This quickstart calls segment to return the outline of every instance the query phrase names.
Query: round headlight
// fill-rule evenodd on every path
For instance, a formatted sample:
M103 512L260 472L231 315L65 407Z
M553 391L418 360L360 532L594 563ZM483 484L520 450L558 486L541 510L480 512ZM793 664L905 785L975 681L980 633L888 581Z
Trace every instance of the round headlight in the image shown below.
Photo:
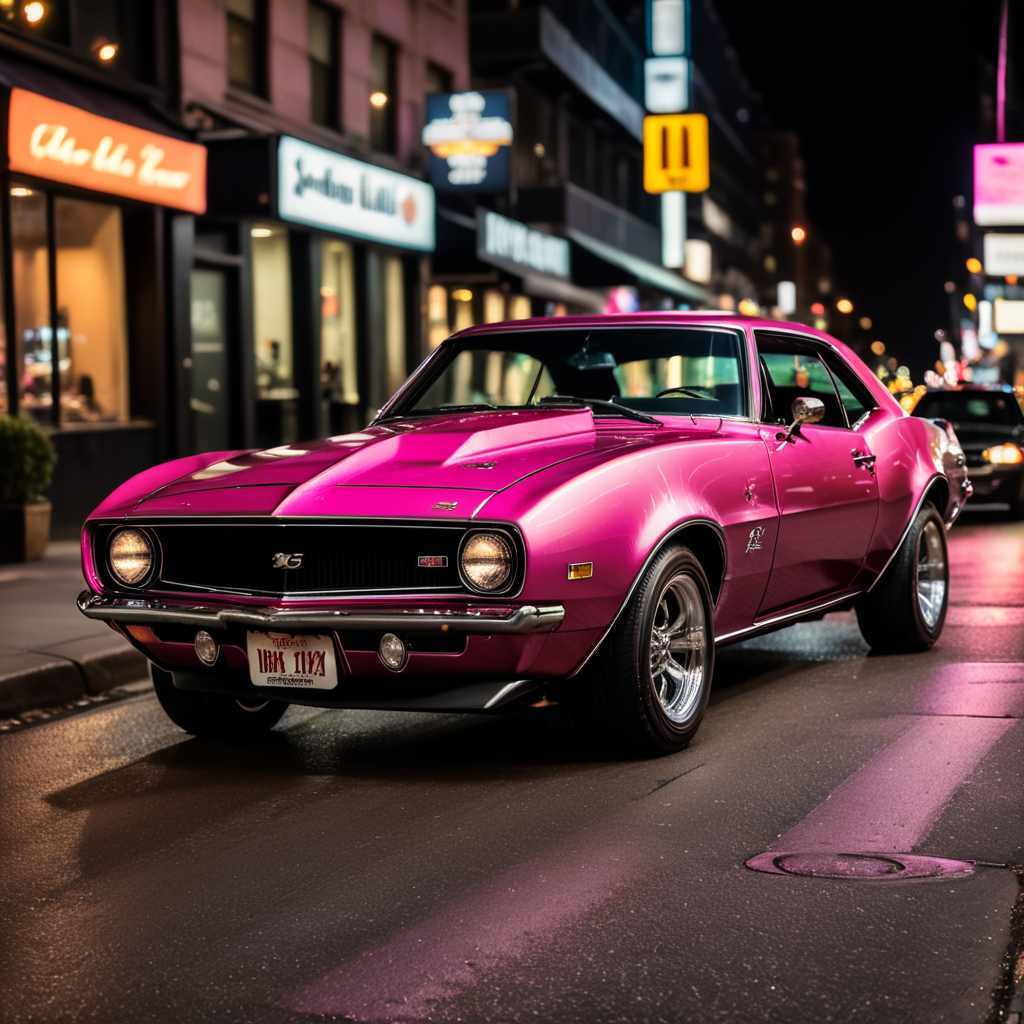
M512 578L514 569L514 552L510 541L500 533L481 532L471 535L464 545L461 554L461 566L463 574L471 587L484 592L496 592L506 587Z
M112 573L117 580L128 586L137 586L144 582L150 574L154 565L154 546L149 537L142 531L131 528L124 528L116 531L111 537L108 550L109 565Z

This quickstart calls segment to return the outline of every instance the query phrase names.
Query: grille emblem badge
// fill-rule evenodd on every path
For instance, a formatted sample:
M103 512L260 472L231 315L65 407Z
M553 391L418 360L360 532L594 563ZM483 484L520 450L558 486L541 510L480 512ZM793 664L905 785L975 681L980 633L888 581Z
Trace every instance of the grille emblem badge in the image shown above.
M273 557L273 568L280 569L296 569L301 566L303 555L302 553L276 553Z
M417 563L419 567L436 568L448 568L448 557L436 555L422 555L418 556Z
M444 501L436 503L432 507L432 509L445 510L453 510L457 507L458 503L457 501Z

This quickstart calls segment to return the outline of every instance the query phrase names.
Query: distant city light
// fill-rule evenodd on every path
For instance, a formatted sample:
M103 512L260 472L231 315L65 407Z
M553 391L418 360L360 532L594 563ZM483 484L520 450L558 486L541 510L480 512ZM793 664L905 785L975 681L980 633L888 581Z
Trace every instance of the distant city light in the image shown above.
M847 299L840 299L836 304L837 310L842 313L847 314L852 312L854 307L851 301Z
M806 237L806 230L799 226L795 226L791 231L791 235L795 243L798 244L802 243Z
M875 341L870 346L872 353L880 356L884 354L886 350L884 343L880 341Z
M20 187L12 187L9 194L14 197L22 197L31 196L33 193L31 189Z
M860 318L859 322L859 326L864 330L869 330L872 328L873 324L872 320L869 317L865 316Z
M982 272L982 265L980 260L975 257L971 257L966 262L966 266L969 272L973 274L977 274Z
M977 308L977 299L972 293L966 293L963 298L964 305L970 310L973 311Z
M745 298L740 301L738 305L738 311L742 314L753 316L757 316L760 311L758 304L751 299Z
M825 306L821 303L815 303L810 306L811 313L817 316L823 316L825 312Z
M30 24L34 24L40 21L44 16L46 12L43 3L39 2L30 2L24 8L24 14L26 19Z
M1018 275L1006 275L1005 280L1006 284L1012 284L1014 285L1018 283Z
M97 52L99 59L103 61L108 61L112 59L116 56L118 48L117 45L108 43L101 46Z
M544 158L546 151L545 146L541 143L536 143L533 148L535 155L539 158Z
M372 93L370 96L370 102L372 106L379 108L384 107L388 101L388 97L385 93L377 91Z
M272 229L264 227L253 227L250 232L251 237L256 238L264 238L272 236Z
M452 298L458 301L467 302L472 300L473 295L471 290L467 289L457 289L452 292Z
M951 281L947 281L944 285L944 289L948 294L952 294L956 289L955 283Z

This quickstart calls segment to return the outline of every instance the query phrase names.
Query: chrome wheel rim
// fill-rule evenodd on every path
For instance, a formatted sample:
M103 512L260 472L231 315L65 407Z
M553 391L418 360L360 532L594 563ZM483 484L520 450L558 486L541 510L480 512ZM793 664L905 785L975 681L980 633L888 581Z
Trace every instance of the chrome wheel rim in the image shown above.
M945 550L940 529L937 523L932 520L927 523L922 531L918 549L917 574L917 595L918 607L923 621L928 630L934 629L938 622L944 606L947 584L947 567Z
M699 706L704 683L706 656L706 631L704 607L697 585L691 576L679 573L665 584L658 599L650 639L650 668L655 694L664 713L675 724L683 723L691 718Z

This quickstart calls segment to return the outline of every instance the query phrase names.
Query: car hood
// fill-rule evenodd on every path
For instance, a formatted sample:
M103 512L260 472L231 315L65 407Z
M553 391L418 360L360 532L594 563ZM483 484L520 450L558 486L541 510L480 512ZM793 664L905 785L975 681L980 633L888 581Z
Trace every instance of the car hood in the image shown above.
M611 436L596 429L590 410L529 410L403 420L316 442L230 455L162 485L134 502L129 515L296 515L471 515L489 496L540 470L601 448L620 447L660 429L635 423ZM433 509L436 503L452 507Z

